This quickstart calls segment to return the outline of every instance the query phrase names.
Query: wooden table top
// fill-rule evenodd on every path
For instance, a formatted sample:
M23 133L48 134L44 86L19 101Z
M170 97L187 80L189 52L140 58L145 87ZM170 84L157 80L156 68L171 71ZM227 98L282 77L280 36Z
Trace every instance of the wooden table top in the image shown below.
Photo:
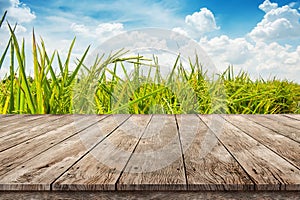
M251 191L300 191L300 115L194 115L0 115L0 191L137 191Z

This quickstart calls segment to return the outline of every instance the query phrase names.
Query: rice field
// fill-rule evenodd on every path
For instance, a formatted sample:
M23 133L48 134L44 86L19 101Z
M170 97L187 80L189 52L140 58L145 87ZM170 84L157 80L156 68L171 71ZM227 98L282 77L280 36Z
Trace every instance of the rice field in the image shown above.
M48 52L43 40L37 41L33 31L32 36L32 44L33 59L31 63L26 63L25 41L20 42L14 32L15 28L8 24L11 36L5 49L0 49L0 73L5 61L9 58L10 72L0 80L0 114L53 114L88 113L107 114L124 113L141 114L160 113L175 114L196 113L207 114L216 113L239 114L265 114L300 113L300 85L287 80L272 79L268 80L258 79L252 81L246 72L241 72L235 75L231 66L221 74L215 74L216 78L211 79L201 65L201 61L196 57L195 62L190 61L187 67L182 65L179 54L174 63L169 67L172 69L168 75L162 75L159 63L154 54L152 58L146 58L141 55L126 57L126 50L121 50L109 55L100 55L94 58L94 63L88 66L85 61L89 51L89 47L83 52L82 56L75 61L71 60L72 52L75 40L70 44L68 56L63 60L58 51ZM27 76L26 67L33 67L33 77ZM128 71L127 65L132 65L134 70ZM77 65L70 71L72 61ZM5 18L5 14L0 22L0 28ZM122 77L118 72L122 71Z

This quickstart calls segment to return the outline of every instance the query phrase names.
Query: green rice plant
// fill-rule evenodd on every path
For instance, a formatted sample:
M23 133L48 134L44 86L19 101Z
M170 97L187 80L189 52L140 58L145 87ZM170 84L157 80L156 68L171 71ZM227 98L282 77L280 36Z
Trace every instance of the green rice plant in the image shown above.
M10 37L0 57L0 71L5 59L10 53L9 72L0 82L0 114L14 113L19 114L47 114L91 113L106 114L126 113L139 114L161 113L172 114L195 113L207 114L216 113L239 114L261 114L300 113L300 85L291 81L274 79L266 80L261 79L251 80L248 74L242 71L234 76L233 67L229 67L222 74L215 74L213 78L209 78L197 56L193 64L190 59L187 67L182 65L180 55L170 65L171 72L163 76L158 59L154 54L151 60L141 55L126 57L128 51L122 49L108 55L95 56L93 64L89 66L84 62L90 47L86 49L80 59L76 59L74 70L70 70L71 56L76 38L74 38L69 48L67 58L63 61L57 51L48 53L43 39L38 45L33 29L32 38L32 45L33 59L32 63L26 62L24 38L20 43L15 34L16 25L12 28L8 22ZM29 64L34 70L33 77L29 77L26 73L26 68ZM0 26L4 23L6 12L0 22ZM134 67L132 71L127 70L129 65Z
M112 71L106 67L104 67L100 76L99 83L96 92L96 105L97 113L127 113L138 114L161 113L171 114L188 113L195 113L199 111L197 95L194 90L194 87L197 82L195 78L200 71L195 69L194 65L191 65L192 70L187 71L179 61L180 55L177 58L170 73L164 77L161 73L157 58L153 56L154 63L150 64L141 62L141 58L144 62L150 60L140 57L139 55L135 58L131 58L130 62L134 64L134 70L129 74L122 62L115 64ZM121 68L124 75L123 78L116 74L117 67ZM112 79L107 79L107 73L113 77ZM142 73L144 69L148 73L146 74ZM153 70L154 74L150 75ZM132 59L136 59L135 63ZM207 114L209 111L207 108Z
M125 49L121 49L113 54L108 55L105 59L103 54L102 56L97 55L94 62L92 66L88 67L84 64L82 64L83 68L82 67L81 72L77 78L77 80L73 86L73 103L72 101L73 112L78 113L95 113L96 103L100 101L95 95L98 87L98 83L104 83L103 85L99 85L111 95L112 95L113 86L112 84L116 81L122 80L116 75L116 66L112 72L107 66L111 64L115 64L126 61L129 62L133 61L137 57L121 58L121 57L128 52L123 50ZM109 83L106 78L107 74L106 71L112 75L112 79ZM111 100L108 100L108 103L111 104ZM105 98L104 96L100 98ZM99 108L100 110L103 108Z
M1 101L5 105L1 111L1 113L26 113L37 114L56 113L54 114L63 113L72 113L72 108L71 104L72 98L72 85L78 72L89 49L88 47L81 59L80 59L73 72L69 71L70 56L75 42L75 38L70 47L68 55L63 65L59 55L56 51L49 57L44 44L43 40L41 40L41 46L37 45L33 30L32 50L33 52L33 58L34 76L33 78L26 76L25 40L22 40L21 47L15 34L9 23L8 24L11 36L10 49L11 49L10 64L10 76L6 78L5 91L3 88L2 92L6 95L2 95ZM60 74L55 74L54 69L52 65L56 54L60 71ZM14 69L14 60L16 56L18 67L18 74ZM10 91L6 89L10 87Z
M282 81L274 79L265 81L264 79L252 81L247 73L241 72L236 76L233 75L232 67L229 67L226 71L222 76L225 86L227 95L228 113L237 114L268 114L291 113L299 113L300 92L300 88L299 84L283 80Z

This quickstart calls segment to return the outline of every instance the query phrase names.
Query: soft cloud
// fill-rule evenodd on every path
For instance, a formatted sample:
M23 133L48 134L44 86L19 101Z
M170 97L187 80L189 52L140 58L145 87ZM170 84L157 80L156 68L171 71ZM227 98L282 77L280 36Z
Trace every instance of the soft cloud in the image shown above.
M124 31L124 27L123 24L119 23L102 23L95 27L89 26L89 27L83 24L79 24L73 23L71 24L71 28L75 33L80 34L87 37L91 37L95 38L101 36L110 37L121 33Z
M207 51L207 52L211 57L211 59L215 61L217 66L221 66L225 67L231 64L237 65L242 64L244 64L247 60L253 56L253 51L254 46L248 42L245 38L230 39L227 35L223 35L219 37L215 37L209 40L205 37L201 38L200 42L199 42L202 48Z
M283 39L300 38L300 14L297 10L292 8L287 5L281 7L277 7L277 4L271 3L267 0L258 7L262 8L266 13L262 21L258 23L256 27L248 35L255 40L266 41L275 41L279 39Z
M187 31L180 27L176 27L171 30L185 36L189 36L188 35Z
M35 13L31 11L31 10L27 5L23 3L18 0L10 0L11 6L7 9L8 11L8 17L10 17L17 21L18 23L29 22L30 22L36 18L36 17Z
M272 9L276 9L278 6L278 4L276 3L272 3L268 0L265 0L260 6L259 4L259 9L260 9L267 13L268 12L272 10Z
M91 36L89 28L84 25L85 24L80 24L72 23L70 27L75 33L80 34L81 34L87 37Z
M204 50L206 51L220 71L224 71L227 66L233 65L237 72L237 70L242 68L256 78L259 78L258 74L267 79L271 75L275 75L281 78L287 78L291 80L299 81L300 71L300 45L295 49L288 45L283 46L275 42L269 44L262 41L259 41L253 44L244 38L240 38L232 39L227 36L223 35L222 36L213 38L212 39L202 38L199 43Z
M214 16L212 12L206 8L201 8L199 12L195 12L191 15L187 15L185 19L185 23L196 32L197 32L200 34L208 33L209 32L220 29L221 28L217 26L216 23Z
M105 37L105 38L120 34L124 32L124 27L122 23L102 23L98 25L95 31L96 31L96 35L101 37Z
M124 28L123 24L119 23L102 23L95 27L89 26L89 27L83 24L80 24L72 23L70 27L74 32L74 33L79 34L85 37L96 38L97 38L103 41L104 40L119 34L124 32Z

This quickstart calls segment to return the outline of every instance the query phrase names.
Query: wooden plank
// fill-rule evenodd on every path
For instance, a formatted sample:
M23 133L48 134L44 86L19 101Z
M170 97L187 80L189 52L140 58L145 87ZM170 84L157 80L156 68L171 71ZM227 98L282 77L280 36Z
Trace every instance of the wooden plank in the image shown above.
M67 138L75 134L81 130L83 130L93 124L97 119L94 115L88 116L75 115L75 116L70 115L69 117L73 118L74 122L58 128L52 131L47 132L47 134L44 134L27 141L27 142L15 146L7 150L0 153L0 176L8 172L26 161L30 159L61 142Z
M21 116L14 118L16 117L11 117L0 119L1 120L0 127L0 136L5 133L8 131L6 130L11 130L15 131L22 130L22 128L25 128L29 126L30 125L29 122L36 120L40 118L43 118L43 115L23 115L25 116ZM4 120L7 119L9 120Z
M133 115L123 124L107 137L98 138L103 140L83 158L62 175L53 185L53 190L73 190L77 191L88 190L115 190L115 184L120 174L128 160L140 137L148 123L152 115ZM112 124L117 122L111 121Z
M255 122L276 132L292 139L298 142L300 142L300 129L298 129L285 125L285 124L278 121L272 120L274 119L269 119L265 117L262 116L264 115L242 115L245 117L250 120Z
M300 120L300 115L298 114L285 114L285 116L298 120Z
M177 127L174 115L154 115L144 134L139 142L137 147L125 168L117 184L117 189L121 190L186 190L187 188L181 149L179 140Z
M299 168L300 170L300 143L290 139L287 137L277 133L254 122L247 119L240 115L224 115L223 118L224 118L231 123L267 147L275 152L279 155L287 160L295 166Z
M177 121L178 121L180 137L182 142L188 186L188 190L206 191L213 190L211 191L244 190L254 190L254 184L242 168L218 140L212 131L201 121L197 115L177 115Z
M230 123L225 121L223 124L222 131L218 133L218 137L220 141L230 152L243 168L255 183L256 190L300 190L300 170L294 166L289 163L281 157L272 151L267 148L259 142L243 132ZM200 116L205 123L209 125L209 118ZM216 127L212 126L211 129L215 132Z
M17 115L13 114L10 114L6 115L0 115L3 116L0 120L0 125L5 122L14 121L16 119L21 118L27 116L25 115L19 115L21 114Z
M6 117L1 118L0 121L0 128L4 127L8 126L6 125L15 124L19 122L16 120L21 120L21 121L23 120L27 121L25 120L30 120L38 118L43 117L43 115L35 115L21 114L18 114L14 115L3 115ZM32 118L33 117L35 118Z
M275 120L281 124L283 124L287 126L289 126L293 128L295 128L299 130L300 130L300 121L290 118L286 116L277 114L272 114L274 115L263 115L263 117L265 117L269 119Z
M250 200L299 200L300 191L261 191L257 192L249 191L237 191L233 192L219 191L155 191L115 191L111 192L105 191L73 192L45 191L21 191L23 192L18 191L14 192L10 191L5 191L0 193L0 198L6 200L38 200L43 199L52 200L106 200L129 200L149 200L178 200L176 199L183 200L226 200L243 200L241 199Z
M40 119L32 121L28 127L24 129L13 134L5 134L5 136L1 137L0 136L0 141L1 145L0 148L0 152L8 149L16 145L20 144L40 135L44 134L48 132L73 122L74 120L73 118L69 117L66 115L45 115L40 121Z
M28 191L45 190L50 190L51 184L69 168L81 158L96 145L100 141L130 116L128 115L118 115L118 121L113 121L111 116L104 119L105 116L97 116L98 120L103 119L99 122L64 141L56 145L33 158L0 177L0 190L24 190ZM83 141L83 137L88 139L91 141Z

